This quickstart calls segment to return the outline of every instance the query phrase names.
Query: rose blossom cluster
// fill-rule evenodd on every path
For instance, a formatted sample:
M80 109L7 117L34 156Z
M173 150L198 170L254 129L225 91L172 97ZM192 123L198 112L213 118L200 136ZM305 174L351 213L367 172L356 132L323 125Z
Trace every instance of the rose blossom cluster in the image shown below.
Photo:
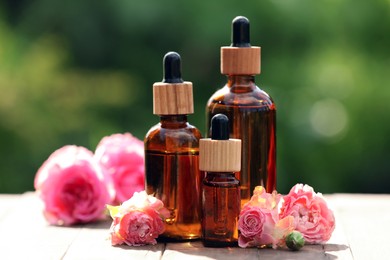
M104 215L106 204L114 203L118 204L130 198L136 191L144 190L144 165L143 142L128 133L123 134L115 134L103 138L98 145L94 153L83 147L72 145L65 146L52 153L39 169L35 177L34 186L37 192L44 203L44 216L51 225L71 225L79 223L85 223L101 219Z
M121 203L130 198L135 192L144 190L144 145L142 141L136 138L129 133L123 134L115 134L103 138L98 145L95 152L95 158L106 172L109 175L113 178L116 192L116 202Z
M240 232L238 243L240 247L252 247L272 245L274 247L276 247L281 239L293 230L293 216L287 216L284 218L279 218L278 206L282 198L282 196L275 191L271 194L266 192L262 186L257 186L251 199L251 200L244 205L239 215L238 228Z
M323 243L329 240L335 227L335 218L332 210L328 208L327 204L321 193L315 193L312 187L308 185L296 184L284 198L284 200L281 206L279 214L280 217L290 216L294 216L294 229L302 233L306 243L313 244Z
M299 231L303 236L306 243L312 244L323 243L329 240L335 227L335 219L333 213L328 207L326 202L320 193L315 193L311 186L300 184L296 184L287 195L283 196L275 191L271 194L266 192L264 188L260 186L256 187L251 200L244 205L239 216L238 228L240 232L238 243L240 247L260 247L271 246L274 248L285 245L285 237L293 231Z
M169 212L164 206L161 200L149 195L144 191L141 192L135 192L133 197L119 206L107 206L113 219L113 222L110 229L111 241L112 245L117 245L126 244L130 246L139 246L149 244L153 245L157 243L156 238L163 232L165 227L164 224L163 219L170 216Z

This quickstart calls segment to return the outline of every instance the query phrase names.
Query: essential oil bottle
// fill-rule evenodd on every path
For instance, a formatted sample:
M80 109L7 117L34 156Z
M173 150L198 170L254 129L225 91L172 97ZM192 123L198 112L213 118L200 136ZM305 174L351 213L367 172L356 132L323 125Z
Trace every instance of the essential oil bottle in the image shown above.
M276 189L276 108L272 98L255 84L255 75L260 73L260 47L255 47L250 45L250 35L249 20L242 16L237 16L232 23L232 43L230 47L221 47L221 73L227 76L227 82L225 86L212 95L207 104L206 109L206 128L208 132L212 116L222 113L228 116L230 124L230 138L242 139L242 156L241 169L238 177L241 187L241 198L243 203L249 200L255 187L260 185L266 188L267 192L271 192ZM211 136L209 131L206 136Z
M181 59L178 53L170 52L164 56L164 81L153 84L153 113L160 116L160 122L151 128L144 139L145 151L146 192L163 201L164 205L170 212L170 217L166 219L166 228L162 236L162 240L187 240L200 238L201 234L201 182L203 178L199 170L199 141L201 134L197 128L189 124L186 116L193 113L193 100L192 83L183 81L181 77Z
M237 139L229 139L228 117L222 114L217 114L212 118L211 125L211 138L203 139L200 140L200 170L207 172L203 181L202 188L202 209L203 213L202 222L202 228L203 242L204 246L213 247L219 247L236 246L238 239L238 228L237 224L240 211L240 191L239 182L234 173L241 169L241 140Z

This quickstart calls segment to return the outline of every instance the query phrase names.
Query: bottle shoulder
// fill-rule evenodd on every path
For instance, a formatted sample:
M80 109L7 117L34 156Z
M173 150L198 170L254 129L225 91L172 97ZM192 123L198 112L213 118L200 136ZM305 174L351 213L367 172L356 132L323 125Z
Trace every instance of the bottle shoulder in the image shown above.
M199 141L202 137L201 132L194 126L188 123L184 127L176 128L170 128L164 127L160 122L151 128L146 135L144 141L145 149L154 150L158 150L173 151L190 149L190 150L194 149L198 150L199 145Z
M224 105L241 106L251 106L262 107L264 106L275 109L275 104L271 96L257 86L249 91L236 91L226 85L224 87L218 90L212 95L208 101L207 105L218 104Z

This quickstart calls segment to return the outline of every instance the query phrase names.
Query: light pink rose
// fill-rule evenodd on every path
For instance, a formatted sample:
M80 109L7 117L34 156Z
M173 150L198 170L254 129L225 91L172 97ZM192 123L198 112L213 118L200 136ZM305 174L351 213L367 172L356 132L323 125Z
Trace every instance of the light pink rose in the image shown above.
M83 147L67 145L54 152L43 164L39 169L35 177L34 186L37 192L44 203L44 215L50 224L61 225L71 225L77 223L84 223L100 219L104 216L105 205L113 201L115 193L111 178L102 172L97 162L94 160L92 152Z
M302 233L307 243L323 243L329 240L335 227L335 219L332 211L328 207L326 202L320 193L315 193L311 186L300 184L296 184L284 198L284 202L280 210L280 217L290 216L294 216L294 225L296 230Z
M133 136L129 133L123 134L115 134L103 138L98 145L95 152L95 157L106 172L112 176L116 191L116 202L120 203L130 198L134 192L144 190L145 183L144 170L144 149L143 142Z
M130 246L139 246L149 244L157 244L156 238L165 230L163 219L170 215L168 210L164 206L162 202L154 197L147 195L145 191L140 192L135 192L133 197L119 206L107 206L113 219L113 222L110 229L111 239L112 245L117 245L126 244Z
M276 193L276 191L271 194L266 192L264 188L259 186L254 189L254 194L249 202L245 204L240 213L238 224L238 228L240 232L238 243L240 247L256 247L271 246L275 247L279 244L286 234L292 231L293 225L292 218L279 219L278 210L278 205L282 195Z

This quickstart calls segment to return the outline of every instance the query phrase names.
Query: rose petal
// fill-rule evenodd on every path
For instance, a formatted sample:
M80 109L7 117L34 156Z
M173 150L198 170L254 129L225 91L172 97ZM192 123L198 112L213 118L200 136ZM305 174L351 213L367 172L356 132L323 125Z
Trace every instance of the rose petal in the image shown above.
M294 223L296 230L300 231L304 237L307 243L323 243L329 240L335 227L335 221L333 213L328 207L326 202L320 193L316 194L313 188L308 185L296 184L284 198L284 202L280 210L280 219L289 216L294 216Z
M123 134L112 134L114 135L104 137L99 143L95 152L95 157L106 173L112 177L115 185L116 193L116 201L119 203L123 202L131 197L136 192L144 189L144 151L143 142L136 138L129 133Z
M44 215L50 224L63 225L71 225L77 223L83 223L96 220L102 218L104 215L105 204L111 203L114 196L113 184L110 178L104 175L100 168L94 159L92 152L83 147L71 146L64 146L53 153L43 164L39 169L34 180L34 184L37 191L45 206L44 211Z

